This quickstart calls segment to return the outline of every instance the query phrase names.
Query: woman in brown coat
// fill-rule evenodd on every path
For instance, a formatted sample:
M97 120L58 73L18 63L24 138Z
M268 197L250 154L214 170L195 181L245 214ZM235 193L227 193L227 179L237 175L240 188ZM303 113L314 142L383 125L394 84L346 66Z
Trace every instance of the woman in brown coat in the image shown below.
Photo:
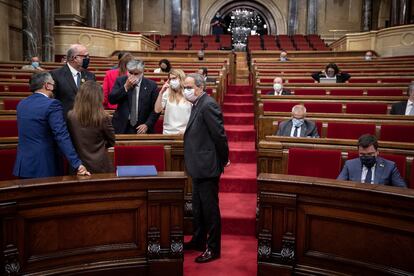
M103 95L101 86L97 83L92 81L86 81L80 88L76 96L73 109L68 114L68 127L73 143L80 158L87 169L92 173L98 173L113 172L113 166L108 156L107 149L115 144L115 136L113 127L109 115L105 111L102 104L103 100Z

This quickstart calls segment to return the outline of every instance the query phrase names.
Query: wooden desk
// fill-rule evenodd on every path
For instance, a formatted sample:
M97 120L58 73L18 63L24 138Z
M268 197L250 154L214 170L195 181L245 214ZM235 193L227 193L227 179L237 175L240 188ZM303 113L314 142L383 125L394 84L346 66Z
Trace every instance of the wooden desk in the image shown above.
M258 275L414 275L414 191L395 187L362 184L309 177L297 177L289 175L269 174L261 174L258 178L258 186L259 208Z
M2 267L10 271L12 275L28 274L45 275L103 275L165 275L166 271L171 275L183 275L183 191L187 177L181 172L159 172L158 177L126 177L118 178L111 174L102 174L89 177L60 177L31 180L0 181L0 220L2 235Z

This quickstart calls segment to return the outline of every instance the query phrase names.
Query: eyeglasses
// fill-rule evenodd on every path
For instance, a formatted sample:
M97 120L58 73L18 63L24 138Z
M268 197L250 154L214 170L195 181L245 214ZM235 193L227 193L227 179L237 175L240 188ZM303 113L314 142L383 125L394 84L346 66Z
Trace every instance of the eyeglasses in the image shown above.
M193 89L193 87L191 86L185 86L184 89Z
M55 83L46 82L46 84L49 84L53 86L54 88L55 84Z
M142 74L142 72L133 72L129 71L129 74L132 75L138 76Z
M77 56L85 58L89 58L89 54L85 55L77 55Z

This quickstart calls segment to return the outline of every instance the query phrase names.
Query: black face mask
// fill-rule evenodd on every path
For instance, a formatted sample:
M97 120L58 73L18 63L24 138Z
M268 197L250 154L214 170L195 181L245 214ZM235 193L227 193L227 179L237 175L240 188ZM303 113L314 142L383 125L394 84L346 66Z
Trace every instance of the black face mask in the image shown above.
M198 60L203 60L205 58L203 57L198 57Z
M360 156L360 160L362 164L368 168L370 168L374 166L376 162L376 157L374 156Z
M89 56L88 58L84 58L82 64L82 68L87 69L90 61L90 60Z

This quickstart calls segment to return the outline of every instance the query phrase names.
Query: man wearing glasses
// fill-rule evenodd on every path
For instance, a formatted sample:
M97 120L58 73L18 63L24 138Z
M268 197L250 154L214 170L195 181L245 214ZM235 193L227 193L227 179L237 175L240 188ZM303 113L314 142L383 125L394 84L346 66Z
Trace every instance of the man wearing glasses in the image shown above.
M88 80L96 81L95 75L87 70L90 60L88 51L85 46L79 44L75 44L70 46L67 52L67 63L60 68L51 71L51 74L55 82L54 94L56 99L60 100L62 102L65 119L69 110L73 108L74 99L80 86Z
M17 116L19 140L18 141L17 154L13 174L21 178L28 178L49 177L63 175L63 160L60 153L63 153L71 166L77 171L78 175L90 175L86 168L84 167L75 150L71 141L63 116L61 103L53 98L54 81L48 72L42 72L33 75L30 81L30 89L34 94L22 100L17 107Z
M133 59L127 63L128 74L117 78L111 92L108 97L109 103L118 105L113 117L113 125L116 134L138 134L153 133L153 128L159 116L154 110L155 103L158 96L157 88L157 84L153 81L143 77L144 68L144 64L142 60Z

